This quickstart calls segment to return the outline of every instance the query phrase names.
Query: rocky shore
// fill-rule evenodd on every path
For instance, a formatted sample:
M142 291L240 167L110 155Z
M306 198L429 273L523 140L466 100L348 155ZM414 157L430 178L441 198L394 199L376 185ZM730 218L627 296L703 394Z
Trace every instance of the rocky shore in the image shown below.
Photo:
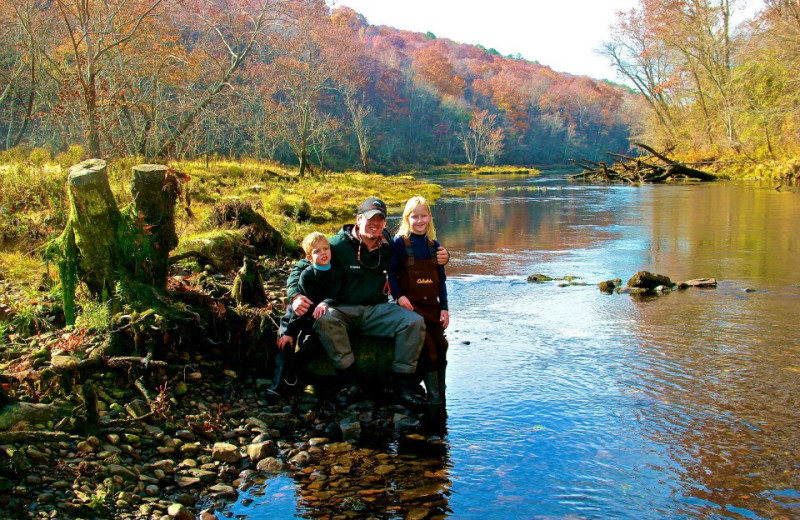
M2 351L6 373L13 372L3 385L18 399L3 404L0 432L0 510L3 518L68 518L205 519L229 517L233 506L258 513L254 499L270 478L290 477L296 485L296 514L316 518L444 518L447 511L448 479L444 433L444 407L412 411L394 404L379 387L368 394L370 399L346 406L335 399L335 385L325 377L316 379L313 386L300 383L277 396L270 394L265 360L253 358L253 349L232 352L222 344L205 348L174 340L146 371L159 375L160 384L141 376L142 368L136 363L100 367L87 376L76 372L103 340L98 337L71 338L72 332L58 331L32 338L26 348ZM283 278L290 261L264 269L272 314L280 314ZM196 286L202 294L226 295L233 284L232 277L205 273ZM86 396L78 391L85 386L94 388L96 422L86 422ZM266 325L257 338L273 341L275 331L266 319ZM240 318L248 312L230 307Z

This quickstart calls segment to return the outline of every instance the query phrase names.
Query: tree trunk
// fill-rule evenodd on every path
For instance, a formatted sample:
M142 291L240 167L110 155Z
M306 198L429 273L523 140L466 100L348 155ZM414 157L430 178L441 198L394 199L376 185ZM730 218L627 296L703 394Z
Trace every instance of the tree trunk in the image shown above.
M133 167L133 178L131 189L133 202L127 216L130 220L129 225L119 231L120 238L123 249L126 253L125 258L132 260L131 271L135 280L161 289L165 288L167 275L169 252L177 246L178 240L175 230L175 204L180 191L180 185L175 175L171 175L166 166L153 164L144 164Z
M77 264L79 277L84 281L93 295L100 296L107 296L113 293L122 256L116 234L121 218L109 185L106 161L99 159L90 159L72 167L68 176L68 186L71 211L68 230L73 234L79 260Z

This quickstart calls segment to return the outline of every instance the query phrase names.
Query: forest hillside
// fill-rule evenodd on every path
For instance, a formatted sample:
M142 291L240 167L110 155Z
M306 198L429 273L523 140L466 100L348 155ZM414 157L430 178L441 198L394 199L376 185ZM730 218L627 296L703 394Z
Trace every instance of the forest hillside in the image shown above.
M80 144L92 157L192 158L208 154L278 160L299 165L302 173L310 167L390 171L421 165L447 164L523 164L564 163L573 156L596 158L598 151L626 152L637 94L628 88L584 77L558 73L545 66L516 57L500 56L495 50L371 24L349 8L332 9L321 0L206 0L81 3L0 0L0 148L44 147L54 155Z

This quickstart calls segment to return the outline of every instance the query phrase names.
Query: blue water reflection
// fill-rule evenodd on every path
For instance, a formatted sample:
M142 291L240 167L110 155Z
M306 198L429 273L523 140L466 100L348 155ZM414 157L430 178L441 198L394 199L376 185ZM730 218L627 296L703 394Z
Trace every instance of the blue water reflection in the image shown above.
M433 208L439 239L454 254L448 267L451 316L445 465L451 486L445 498L453 519L515 518L530 519L799 518L800 502L800 294L796 264L800 243L800 195L738 184L654 186L586 186L566 184L560 171L539 177L514 179L436 178L449 187L489 182L498 189L439 201ZM595 283L614 278L625 280L642 268L669 276L675 281L709 276L720 280L716 289L694 289L648 298L601 294ZM313 509L296 509L285 477L265 488L262 494L278 498L261 504L237 505L234 512L252 518L316 517ZM527 283L526 276L537 272L557 279L546 283ZM402 518L405 514L388 512L379 518Z

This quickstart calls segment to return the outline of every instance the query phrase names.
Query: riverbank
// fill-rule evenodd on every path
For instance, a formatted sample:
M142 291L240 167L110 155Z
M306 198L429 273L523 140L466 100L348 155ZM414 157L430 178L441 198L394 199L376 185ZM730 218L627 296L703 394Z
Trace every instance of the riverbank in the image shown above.
M448 483L441 461L399 455L390 445L409 442L427 452L441 451L443 408L422 413L401 408L377 388L370 399L346 406L335 400L335 387L325 378L315 380L316 386L294 385L277 394L269 393L268 344L276 333L268 323L278 319L284 309L283 282L293 262L286 258L263 265L269 300L258 319L241 328L235 324L258 311L239 308L228 296L234 281L231 276L207 273L204 285L191 288L185 274L170 278L171 296L182 293L181 301L202 301L217 293L212 304L219 320L233 322L226 327L219 322L207 331L191 331L192 325L170 331L185 341L172 341L148 367L137 358L88 370L83 368L104 343L104 336L79 328L16 338L13 348L3 348L4 388L19 400L3 403L0 437L0 507L11 518L223 518L223 511L238 500L240 492L281 474L295 480L302 493L298 508L341 510L343 502L352 510L375 509L434 518L445 510L432 498L447 491ZM223 341L221 337L243 329L259 331L246 342ZM386 482L402 479L405 492L393 494ZM96 421L88 421L89 410L96 409Z
M311 483L309 501L334 505L347 498L356 505L380 501L380 485L405 463L392 464L389 450L359 449L338 442L369 436L383 445L411 435L414 442L428 443L428 436L418 436L423 416L395 406L379 392L374 399L344 408L328 395L324 378L317 389L296 387L281 397L268 394L270 350L277 335L277 322L285 310L285 278L297 255L296 243L312 229L330 233L352 218L358 203L377 192L396 213L409 196L421 194L435 201L442 188L404 176L365 175L353 172L319 174L300 178L276 164L219 161L211 163L181 163L173 166L188 182L179 200L181 217L176 222L180 240L173 257L186 257L172 264L165 293L156 294L159 309L126 309L112 317L110 304L94 300L79 286L75 327L65 327L57 270L41 258L42 245L61 231L69 208L63 184L66 173L58 164L3 168L11 180L0 202L4 240L0 255L0 366L2 373L0 424L0 509L18 518L209 518L236 498L238 489L276 473L302 479L313 463L315 482L330 472L329 481L362 471L374 476L364 478L365 492L322 493ZM232 296L235 277L244 257L255 259L268 299L255 307L238 302ZM130 160L109 165L112 191L119 206L130 203ZM266 221L281 235L281 247L265 250L256 241L262 230L253 230L252 215ZM387 502L381 507L409 510L422 505L422 499L406 496L396 505ZM112 337L122 338L132 351L114 352Z

